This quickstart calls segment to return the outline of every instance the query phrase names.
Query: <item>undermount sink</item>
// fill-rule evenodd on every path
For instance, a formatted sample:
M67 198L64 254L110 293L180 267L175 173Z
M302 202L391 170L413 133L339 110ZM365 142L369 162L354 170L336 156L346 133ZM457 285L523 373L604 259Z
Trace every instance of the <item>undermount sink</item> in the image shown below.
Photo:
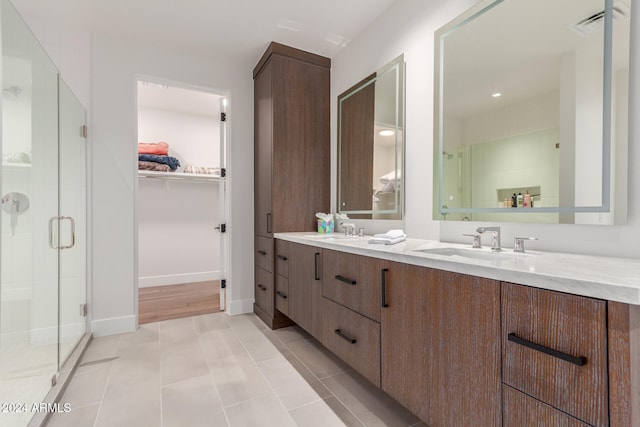
M420 252L428 254L447 256L457 256L474 259L494 261L498 260L511 259L525 255L524 253L516 253L509 251L489 251L478 249L468 249L449 247L441 247L439 248L416 249L415 252Z

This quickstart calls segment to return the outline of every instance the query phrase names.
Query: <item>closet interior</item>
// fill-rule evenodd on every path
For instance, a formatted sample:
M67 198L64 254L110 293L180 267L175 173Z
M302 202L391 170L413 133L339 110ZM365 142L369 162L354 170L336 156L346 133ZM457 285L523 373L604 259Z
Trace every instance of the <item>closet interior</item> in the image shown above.
M224 294L221 295L220 283L223 273L222 233L219 228L224 210L224 179L222 175L224 140L226 134L224 118L226 98L216 94L146 81L137 81L138 149L138 189L137 193L139 324L224 310Z

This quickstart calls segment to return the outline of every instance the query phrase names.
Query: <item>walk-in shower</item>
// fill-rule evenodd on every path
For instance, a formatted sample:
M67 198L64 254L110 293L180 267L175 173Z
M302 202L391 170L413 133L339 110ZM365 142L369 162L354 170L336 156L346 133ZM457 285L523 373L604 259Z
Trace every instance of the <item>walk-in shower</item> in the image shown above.
M40 406L56 381L63 364L86 331L85 303L86 299L86 141L81 131L86 115L84 108L59 76L57 69L8 0L1 0L2 72L2 161L0 177L0 348L0 401L4 405L0 414L0 426L25 426L42 410Z

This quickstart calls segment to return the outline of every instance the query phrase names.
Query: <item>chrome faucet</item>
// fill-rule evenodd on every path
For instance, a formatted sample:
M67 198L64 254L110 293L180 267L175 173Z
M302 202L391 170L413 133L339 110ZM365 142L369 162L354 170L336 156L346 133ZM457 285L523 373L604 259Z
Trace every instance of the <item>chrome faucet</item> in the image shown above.
M349 235L355 236L356 232L356 228L355 225L356 224L343 222L339 225L345 229L345 235L347 236L351 236Z
M488 231L492 232L492 236L491 249L493 251L502 251L501 245L500 234L500 227L478 227L476 232L481 234Z

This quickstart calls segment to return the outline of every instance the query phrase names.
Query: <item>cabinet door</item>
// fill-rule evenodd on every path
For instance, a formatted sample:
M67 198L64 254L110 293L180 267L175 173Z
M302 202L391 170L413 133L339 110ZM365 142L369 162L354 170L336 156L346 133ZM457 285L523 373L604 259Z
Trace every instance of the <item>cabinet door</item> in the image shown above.
M503 330L502 334L503 362L503 381L510 386L592 425L599 426L608 425L608 395L606 305L605 301L519 285L502 283Z
M272 237L272 146L273 142L272 99L272 67L269 63L254 80L254 183L254 197L255 233L260 236Z
M273 232L312 231L317 227L315 212L329 212L330 206L330 105L330 73L328 68L315 65L302 60L274 55L272 61L274 69L273 76L273 97L274 101L273 116L274 124L273 135Z
M381 322L381 388L431 426L500 426L502 421L501 407L500 350L500 286L496 281L409 265L392 263L387 273L385 301L388 307L382 309Z
M288 302L289 318L317 339L320 340L321 334L321 325L320 321L322 288L322 253L321 249L306 245L290 243L289 263L289 289Z
M384 260L325 249L323 253L323 296L328 298L365 316L378 322L380 322L381 271Z
M556 409L518 391L504 384L503 389L503 427L541 426L570 427L588 427L588 425Z

